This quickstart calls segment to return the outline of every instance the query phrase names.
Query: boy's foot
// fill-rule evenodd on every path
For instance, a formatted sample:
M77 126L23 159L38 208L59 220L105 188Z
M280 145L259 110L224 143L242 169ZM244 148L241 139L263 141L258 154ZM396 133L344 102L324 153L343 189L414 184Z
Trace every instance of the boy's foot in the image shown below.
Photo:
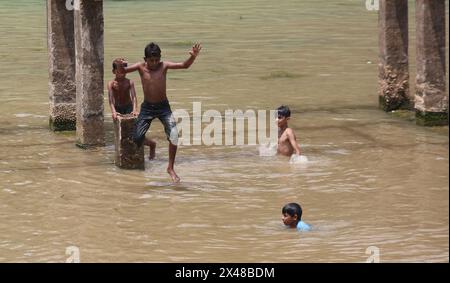
M167 172L171 177L173 181L173 182L178 183L180 182L180 179L176 173L173 169L168 168L167 171Z

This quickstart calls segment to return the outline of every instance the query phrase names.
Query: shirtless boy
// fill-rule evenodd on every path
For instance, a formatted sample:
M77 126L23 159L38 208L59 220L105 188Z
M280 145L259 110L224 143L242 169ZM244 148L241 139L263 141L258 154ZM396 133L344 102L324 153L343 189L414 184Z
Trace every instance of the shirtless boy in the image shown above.
M126 66L126 63L123 63L124 59L118 58L113 61L112 66L112 71L115 76L114 80L110 81L107 86L108 87L109 101L110 106L113 120L115 120L119 114L130 114L137 115L137 102L135 89L133 81L126 78L126 73L124 72L122 67Z
M277 153L283 155L287 156L291 156L295 151L295 154L300 155L301 153L299 145L298 145L294 131L288 127L288 121L290 118L291 113L289 108L283 105L277 109L278 113L278 117L277 121L278 125L278 146Z
M124 67L125 72L129 72L138 71L140 75L144 94L144 101L141 106L141 109L136 124L133 138L135 143L139 146L146 142L145 135L153 119L158 118L162 123L164 127L165 133L169 142L169 162L167 172L175 183L181 181L174 169L174 165L178 141L178 132L176 126L176 122L173 116L166 93L166 76L168 69L186 69L190 67L198 55L201 49L201 45L197 44L193 45L191 51L189 52L190 56L186 61L178 63L167 61L161 61L161 51L158 45L154 43L149 43L145 49L145 53L144 62L137 63L128 67Z

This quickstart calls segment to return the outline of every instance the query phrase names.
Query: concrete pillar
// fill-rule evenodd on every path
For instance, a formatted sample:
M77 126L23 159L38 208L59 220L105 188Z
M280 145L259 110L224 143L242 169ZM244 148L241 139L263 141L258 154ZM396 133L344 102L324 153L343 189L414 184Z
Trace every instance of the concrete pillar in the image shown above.
M133 115L125 115L121 116L118 116L117 120L114 121L115 143L115 164L119 167L125 169L145 169L144 163L144 146L139 147L134 143L132 138L136 119Z
M379 19L379 83L380 87L379 94L379 106L385 111L390 111L398 109L410 109L412 104L409 94L408 48L408 0L380 0Z
M47 30L48 50L49 72L49 99L50 111L49 124L51 129L56 131L75 130L76 122L76 95L75 72L75 57L74 34L74 22L73 11L67 9L65 1L55 0L47 0Z
M103 90L104 86L103 77L104 48L103 33L104 29L103 12L103 0L78 0L78 5L75 6L74 12L76 65L76 100L77 106L76 110L77 116L76 125L77 143L80 147L84 147L104 145L104 121Z
M417 68L415 104L416 114L416 123L422 125L429 126L448 125L448 98L446 90L445 28L445 0L416 0L416 64Z

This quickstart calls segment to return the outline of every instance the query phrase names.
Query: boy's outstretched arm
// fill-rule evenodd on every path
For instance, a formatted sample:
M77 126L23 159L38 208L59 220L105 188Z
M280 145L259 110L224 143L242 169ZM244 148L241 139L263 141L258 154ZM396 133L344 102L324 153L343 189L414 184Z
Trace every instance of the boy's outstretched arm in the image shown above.
M191 50L189 53L191 56L185 61L181 63L167 62L165 62L166 65L168 69L186 69L190 67L195 60L196 58L199 54L202 47L201 48L201 44L197 43L193 45Z
M124 67L126 73L135 72L133 71L139 70L140 66L144 64L140 62L141 63L136 63L130 66L126 67Z
M132 114L136 116L138 114L137 109L137 98L135 88L134 82L131 79L130 82L130 94L131 100L133 104L133 109Z
M298 145L296 137L293 131L292 130L288 133L289 139L289 140L292 146L295 151L295 152L297 155L301 155L301 153L299 145Z

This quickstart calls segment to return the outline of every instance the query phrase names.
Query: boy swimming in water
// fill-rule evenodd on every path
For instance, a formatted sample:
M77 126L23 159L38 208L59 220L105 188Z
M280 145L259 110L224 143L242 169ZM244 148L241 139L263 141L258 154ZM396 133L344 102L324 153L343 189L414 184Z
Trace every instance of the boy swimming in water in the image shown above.
M118 58L113 61L112 66L112 71L115 76L114 80L110 81L107 86L108 87L109 101L110 106L113 120L117 119L117 115L122 115L131 114L135 116L139 115L138 114L137 109L137 99L134 82L131 80L126 78L126 73L124 69L128 65L123 58ZM155 151L156 143L150 139L146 139L145 144L149 146L150 150L149 159L153 159L155 155Z
M300 231L307 231L311 230L311 226L301 220L302 214L302 209L300 205L296 203L287 203L282 209L282 220L284 224L285 225L291 228L295 228Z
M294 131L288 127L288 121L290 118L291 113L289 107L284 105L277 108L278 114L277 122L278 124L278 144L277 153L283 155L287 156L291 156L295 152L296 155L300 156L301 153L299 145L298 145Z
M169 144L169 163L167 169L168 173L174 182L179 182L180 180L174 169L174 165L178 141L178 132L176 126L176 122L172 114L166 92L166 76L168 69L186 69L190 67L198 55L201 49L201 44L194 44L189 52L190 56L186 61L180 63L176 63L168 61L161 61L161 49L156 43L149 43L144 50L145 54L144 61L125 68L125 72L139 71L144 93L144 101L141 106L141 110L136 123L133 139L136 144L140 147L145 141L145 135L153 119L158 118L164 126L165 131Z

